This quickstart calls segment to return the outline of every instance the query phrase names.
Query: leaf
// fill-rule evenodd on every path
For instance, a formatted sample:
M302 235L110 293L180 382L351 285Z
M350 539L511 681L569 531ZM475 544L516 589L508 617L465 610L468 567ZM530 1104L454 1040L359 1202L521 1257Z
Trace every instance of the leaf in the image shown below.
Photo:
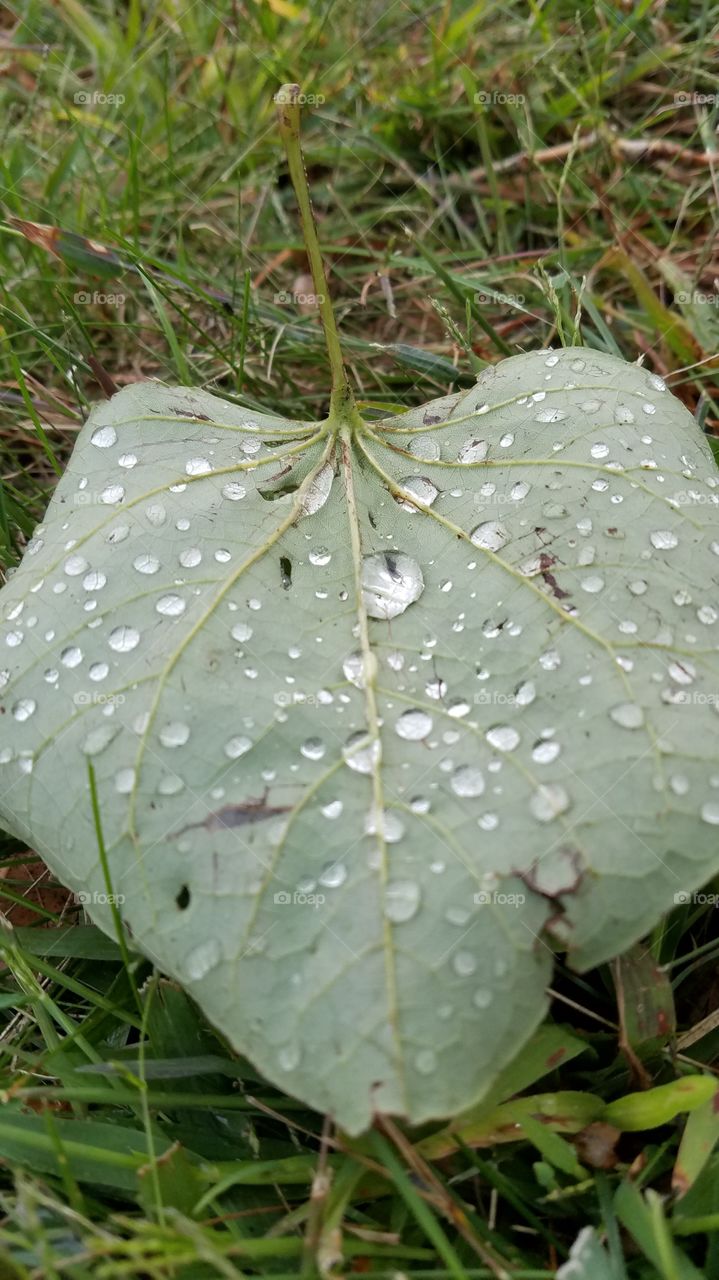
M93 922L113 933L88 791L86 761L93 762L112 883L132 944L185 986L214 1024L271 1080L359 1133L377 1112L401 1113L416 1122L461 1111L482 1096L543 1017L550 966L549 937L582 969L617 954L718 869L712 751L717 724L715 469L706 445L687 412L654 375L601 352L572 349L518 356L484 372L474 388L371 426L354 413L309 425L251 413L200 391L133 385L94 410L22 564L2 592L2 764L4 820L82 899Z
M618 1280L617 1274L606 1251L600 1243L593 1227L585 1227L579 1234L571 1248L568 1261L560 1266L556 1274L556 1280Z

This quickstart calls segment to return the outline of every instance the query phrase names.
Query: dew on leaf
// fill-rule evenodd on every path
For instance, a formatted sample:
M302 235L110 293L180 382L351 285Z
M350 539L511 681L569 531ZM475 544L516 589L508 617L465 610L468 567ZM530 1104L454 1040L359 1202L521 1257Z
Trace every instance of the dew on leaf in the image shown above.
M418 561L401 552L384 552L364 557L362 567L362 596L365 609L370 617L389 620L401 614L420 597L424 589L424 580Z

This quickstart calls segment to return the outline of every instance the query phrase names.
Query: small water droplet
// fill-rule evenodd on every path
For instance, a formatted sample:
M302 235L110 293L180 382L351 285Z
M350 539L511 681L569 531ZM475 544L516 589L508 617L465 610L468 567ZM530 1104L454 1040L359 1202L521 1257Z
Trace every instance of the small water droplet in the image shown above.
M617 705L610 710L610 716L613 721L622 727L628 729L636 729L641 728L644 723L644 713L642 709L637 703L626 702Z
M510 752L516 748L520 741L520 735L514 727L506 725L499 725L490 729L486 734L486 739L491 746L497 750L504 752Z
M463 949L459 949L452 958L452 967L457 975L461 977L468 977L475 973L477 968L477 959L473 952Z
M433 726L432 716L423 711L418 709L404 711L396 721L395 728L396 732L400 738L410 741L419 741L427 737Z
M387 918L393 923L398 924L407 922L415 916L419 907L421 895L418 884L410 880L397 880L388 882L385 890L384 911Z
M457 768L450 779L451 788L457 796L465 798L474 798L483 794L485 787L484 777L480 769L475 766L465 765Z

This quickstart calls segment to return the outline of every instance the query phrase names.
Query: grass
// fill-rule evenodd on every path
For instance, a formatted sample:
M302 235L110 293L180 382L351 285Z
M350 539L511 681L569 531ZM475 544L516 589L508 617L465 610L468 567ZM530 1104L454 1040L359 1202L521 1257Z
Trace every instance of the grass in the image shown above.
M194 384L292 417L318 417L327 411L329 371L311 293L291 188L276 134L272 94L294 79L315 102L305 114L305 148L322 245L351 372L368 417L469 384L484 364L537 345L582 343L646 362L667 379L710 435L719 429L715 43L719 5L707 3L569 4L304 4L297 0L223 4L26 2L0 17L3 41L0 260L0 559L11 570L43 509L89 403L138 376ZM717 1070L716 965L719 950L712 905L679 907L648 942L615 964L580 977L558 969L550 1040L538 1038L457 1138L435 1125L417 1135L391 1123L352 1143L296 1102L269 1087L206 1026L181 992L80 920L26 852L7 838L1 848L9 930L0 985L2 1105L0 1109L0 1274L4 1277L182 1277L367 1273L379 1277L552 1277L582 1229L594 1225L612 1261L574 1273L582 1280L682 1280L719 1274L718 1127L710 1098L689 1106L675 1082Z

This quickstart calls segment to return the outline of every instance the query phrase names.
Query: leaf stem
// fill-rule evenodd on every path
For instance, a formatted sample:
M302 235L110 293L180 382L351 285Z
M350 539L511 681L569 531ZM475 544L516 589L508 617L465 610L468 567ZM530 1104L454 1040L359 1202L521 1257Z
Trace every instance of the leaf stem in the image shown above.
M344 364L338 331L330 297L311 201L309 186L300 141L301 90L298 84L284 84L275 96L277 106L279 127L287 158L289 170L299 208L303 234L332 374L332 387L330 403L330 420L345 421L354 414L355 401Z

